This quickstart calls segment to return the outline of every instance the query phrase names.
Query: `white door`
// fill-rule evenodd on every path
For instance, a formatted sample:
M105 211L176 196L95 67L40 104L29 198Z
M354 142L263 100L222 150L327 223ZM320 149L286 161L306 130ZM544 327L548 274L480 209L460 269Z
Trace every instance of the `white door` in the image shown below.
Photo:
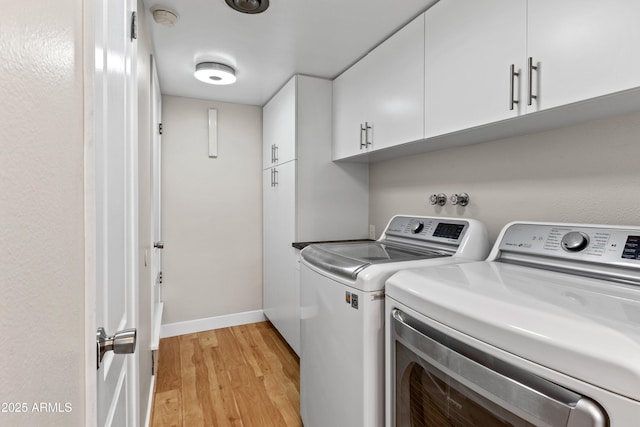
M95 330L102 326L108 335L136 326L137 242L137 94L135 67L136 61L136 42L131 37L133 14L136 10L136 2L131 0L121 1L95 0L95 72L94 76L95 186L95 309ZM99 426L136 426L138 419L137 360L135 355L115 354L115 351L107 351L96 372L95 422Z
M151 92L151 111L152 117L151 172L151 194L152 202L151 224L152 252L151 258L152 314L152 329L151 333L152 341L152 350L157 350L159 346L160 327L163 307L161 290L162 276L162 250L163 246L161 230L161 116L161 94L155 61L152 57Z

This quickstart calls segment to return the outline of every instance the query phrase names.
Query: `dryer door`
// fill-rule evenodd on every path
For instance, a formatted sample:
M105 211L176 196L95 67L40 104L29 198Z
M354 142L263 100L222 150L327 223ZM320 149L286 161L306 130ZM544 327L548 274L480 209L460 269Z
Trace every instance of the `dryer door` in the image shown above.
M458 341L422 323L396 308L392 313L391 337L392 351L392 378L395 413L393 426L447 426L464 427L481 426L486 427L501 426L608 427L608 418L599 405L585 397L543 379Z

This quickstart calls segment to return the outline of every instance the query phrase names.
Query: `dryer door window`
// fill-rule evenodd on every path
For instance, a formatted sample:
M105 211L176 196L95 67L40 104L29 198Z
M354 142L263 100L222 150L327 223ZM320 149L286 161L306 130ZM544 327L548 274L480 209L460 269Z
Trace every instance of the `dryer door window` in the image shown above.
M472 427L476 426L491 427L515 426L520 427L541 426L568 427L577 426L604 427L609 425L608 418L600 406L588 398L536 376L525 370L482 352L427 325L396 309L392 311L391 326L391 366L393 410L392 418L396 427Z

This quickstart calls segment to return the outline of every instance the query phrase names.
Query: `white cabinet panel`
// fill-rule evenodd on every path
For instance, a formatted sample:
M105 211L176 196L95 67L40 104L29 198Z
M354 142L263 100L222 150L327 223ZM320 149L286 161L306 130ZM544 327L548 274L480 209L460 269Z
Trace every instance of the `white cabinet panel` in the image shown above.
M513 83L514 97L516 101L520 98L519 89L523 74L522 70L526 41L526 0L446 0L436 4L426 12L425 33L425 126L427 138L509 118L517 115L524 103L514 103L512 111L510 101L511 84L510 67L513 63L515 73L520 73L520 78L514 76Z
M263 296L265 314L297 354L300 350L299 309L299 287L295 276L296 258L295 249L290 245L295 239L295 221L296 161L291 161L263 171L264 207L264 234L264 273Z
M529 0L528 5L528 54L539 67L533 74L533 93L539 97L533 101L532 110L545 109L640 86L640 0L613 0L609 1L589 0Z
M333 81L333 159L339 159L359 154L367 149L360 144L364 143L361 127L365 122L368 106L369 85L366 72L366 64L358 62Z
M296 159L296 78L294 77L263 107L263 168L266 168Z
M372 127L372 141L374 150L424 138L424 44L425 18L423 13L383 43L365 58L368 68L371 72L370 103L368 118Z
M616 0L609 2L590 0L488 0L481 2L470 0L446 0L438 3L426 12L425 47L425 138L431 138L550 108L563 106L640 86L640 26L636 22L640 12L640 2L633 0ZM512 79L510 69L513 63L515 75Z
M333 159L340 159L362 153L424 138L424 14L422 14L377 47L334 81L334 94L333 111L334 122Z

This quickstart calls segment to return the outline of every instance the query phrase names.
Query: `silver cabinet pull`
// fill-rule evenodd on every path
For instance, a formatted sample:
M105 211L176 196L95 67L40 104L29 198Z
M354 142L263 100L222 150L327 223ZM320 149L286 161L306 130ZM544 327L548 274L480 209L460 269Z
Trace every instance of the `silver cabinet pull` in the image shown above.
M274 169L272 168L270 172L271 176L271 187L274 187Z
M519 77L520 76L520 72L516 72L515 69L515 64L511 64L510 67L510 110L514 110L514 108L515 104L519 104L519 100L515 100L515 77Z
M164 242L162 241L157 241L155 242L154 243L154 248L163 249L164 247Z
M279 159L278 158L278 154L279 148L277 144L275 145L274 146L274 163L277 163Z
M99 327L96 335L97 353L97 368L99 368L104 356L107 351L112 351L116 354L129 354L134 353L137 339L137 332L135 328L127 329L116 332L113 336L108 337L103 327Z
M273 144L272 143L271 150L271 162L273 165L275 156L274 153L275 145Z
M533 72L534 70L538 71L538 66L534 66L532 57L528 57L528 80L529 86L528 105L531 106L533 101L533 99L537 99L537 95L533 95Z
M372 141L370 139L370 129L372 132L372 125L371 125L367 122L365 122L365 146L367 147L370 145L372 145Z
M360 149L366 148L366 143L364 138L365 130L366 130L364 126L361 123L360 126Z
M278 185L278 173L277 169L274 168L274 175L273 173L274 177L274 187L277 187Z

